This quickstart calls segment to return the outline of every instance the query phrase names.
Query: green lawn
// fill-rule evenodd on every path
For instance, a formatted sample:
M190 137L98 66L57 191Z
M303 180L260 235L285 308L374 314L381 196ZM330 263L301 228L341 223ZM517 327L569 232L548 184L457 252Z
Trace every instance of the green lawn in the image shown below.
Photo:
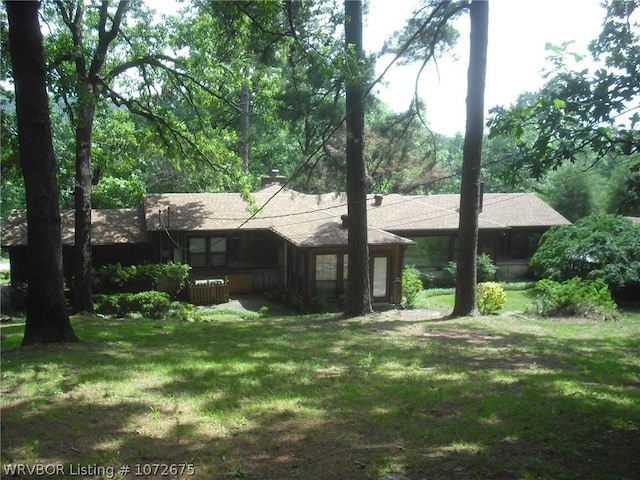
M392 311L346 321L334 316L261 316L227 311L203 310L202 321L191 323L169 320L72 318L82 343L18 348L24 326L19 320L2 326L2 464L61 464L70 479L80 465L114 469L116 478L123 466L133 466L128 478L143 478L132 473L157 473L146 478L166 478L172 464L193 464L194 473L180 478L215 479L371 479L388 472L402 473L412 479L640 479L640 314L625 313L616 323L579 319L530 319L510 314L454 320L444 318L451 296L427 297L437 312L422 310ZM103 470L96 478L109 478L112 470Z

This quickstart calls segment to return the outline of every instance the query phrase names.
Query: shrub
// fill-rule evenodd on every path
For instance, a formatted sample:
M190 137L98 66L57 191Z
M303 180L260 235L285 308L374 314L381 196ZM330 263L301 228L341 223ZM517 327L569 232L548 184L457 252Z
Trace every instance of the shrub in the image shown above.
M102 313L121 316L125 316L131 313L139 313L146 317L153 318L159 318L168 311L171 305L170 297L167 293L154 291L146 291L137 293L127 293L96 296L96 310Z
M164 264L147 264L122 267L119 263L102 266L94 274L94 280L97 292L108 293L121 293L125 292L136 293L155 289L169 293L174 299L186 285L191 267L189 265L171 262Z
M169 312L168 311L170 317L184 322L197 322L202 320L202 315L201 310L194 305L189 303L177 302L177 301L172 303Z
M485 315L494 313L504 308L506 301L506 295L502 286L495 282L483 282L478 285L478 307L481 314Z
M103 294L99 295L94 295L94 307L96 311L108 315L120 315L120 298L122 294Z
M415 299L416 295L423 290L423 283L421 279L419 270L412 266L408 266L404 268L402 276L402 287L403 303L411 305Z
M499 268L493 262L491 258L488 254L484 253L476 256L477 280L479 282L488 282L493 280ZM449 262L447 266L443 269L451 284L451 285L455 285L457 273L457 262Z
M534 274L539 278L545 278L561 282L577 277L590 280L601 280L614 290L640 284L640 225L636 225L624 217L613 215L591 215L580 220L571 226L554 227L542 236L539 247L530 260L530 265Z
M608 286L601 280L585 280L577 277L564 282L557 282L553 280L545 279L538 281L533 289L535 296L534 306L538 314L547 316L558 315L577 315L591 316L595 315L610 319L616 316L616 305L611 296Z
M156 289L170 294L172 298L176 298L181 291L185 288L188 282L191 266L187 264L169 262L165 264L158 264L159 268L155 280Z

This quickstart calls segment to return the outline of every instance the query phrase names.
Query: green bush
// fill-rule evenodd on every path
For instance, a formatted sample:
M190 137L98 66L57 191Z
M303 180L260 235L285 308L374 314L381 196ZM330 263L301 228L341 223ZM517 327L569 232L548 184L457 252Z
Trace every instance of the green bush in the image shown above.
M202 311L194 305L189 303L179 302L173 302L170 309L169 314L172 318L174 318L184 322L197 322L202 321Z
M173 299L184 289L188 280L190 265L169 262L165 264L147 264L124 267L118 263L104 266L94 272L94 291L102 293L135 293L152 290L159 290L170 294Z
M564 282L557 282L553 280L545 279L538 281L533 289L535 295L534 306L538 314L546 316L561 315L596 316L611 319L616 317L616 305L611 296L610 290L606 283L601 280L587 280L576 277Z
M601 280L614 290L630 286L640 285L640 226L620 216L612 215L591 215L580 220L571 226L554 227L542 236L539 247L530 260L530 265L533 272L539 279L545 278L561 282L577 277L590 280Z
M492 281L495 277L495 275L499 269L493 262L491 258L488 254L484 253L477 256L476 262L477 274L477 282L487 282ZM456 284L457 268L457 262L449 262L447 266L444 269L445 274L452 286Z
M502 286L495 282L483 282L478 284L478 307L481 314L486 315L494 313L504 308L506 301L506 295Z
M327 302L325 298L319 296L315 296L310 299L309 305L310 311L314 313L319 313L327 311Z
M424 286L422 281L420 271L413 266L408 266L403 269L402 282L402 289L403 303L410 305L412 305L415 298L418 293L423 290Z
M99 313L121 316L125 316L131 313L139 313L146 317L153 318L161 318L169 309L171 305L170 297L167 293L154 291L146 291L137 293L128 293L105 295L97 295L95 298L95 308Z

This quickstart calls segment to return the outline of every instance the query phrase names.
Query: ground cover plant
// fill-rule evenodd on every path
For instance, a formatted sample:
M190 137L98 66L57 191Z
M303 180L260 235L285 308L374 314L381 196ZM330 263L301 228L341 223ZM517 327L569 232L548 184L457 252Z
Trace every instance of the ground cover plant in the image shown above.
M82 343L18 348L24 326L19 319L2 325L2 468L19 463L64 464L67 472L75 465L112 466L117 477L124 466L186 464L194 467L180 478L213 479L371 479L392 471L415 479L634 479L640 476L640 314L623 311L615 323L582 318L538 318L510 313L528 295L508 290L505 311L498 315L450 320L445 317L450 295L428 296L425 302L444 307L383 312L349 320L330 315L303 316L283 315L270 308L257 312L240 312L229 309L198 309L197 322L166 319L73 317L73 323Z

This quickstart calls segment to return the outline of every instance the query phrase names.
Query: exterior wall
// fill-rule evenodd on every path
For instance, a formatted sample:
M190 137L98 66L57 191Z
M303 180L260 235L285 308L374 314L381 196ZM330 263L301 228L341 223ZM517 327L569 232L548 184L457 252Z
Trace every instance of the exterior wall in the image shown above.
M498 280L505 281L528 279L530 275L528 264L530 258L535 252L540 236L548 229L543 227L535 228L517 228L506 230L483 230L479 231L478 251L489 255L500 269L496 276ZM415 241L417 245L409 247L409 253L406 257L405 265L415 265L423 274L434 277L433 284L440 285L447 280L444 271L448 262L455 261L457 247L456 232L448 231L435 235L425 235L421 232L403 232L402 235ZM430 258L430 251L428 246L422 246L422 255L421 260L416 260L416 253L424 242L420 239L434 239L432 250L435 261Z
M234 294L243 294L260 293L281 289L284 281L284 242L270 231L239 231L231 232L170 232L170 239L163 233L157 241L162 244L163 260L191 264L190 280L225 278L229 279L229 293ZM204 245L204 250L199 249Z
M303 299L304 308L309 309L322 298L330 305L340 305L347 293L348 261L346 246L337 247L308 249L306 257L307 261L306 277L307 289ZM369 245L372 301L376 303L390 303L399 304L401 300L401 286L404 246L398 245ZM323 256L330 257L335 257L335 269L333 265L333 259L329 263L330 271L335 273L335 278L322 277L322 272L329 271L326 267L322 267L318 264Z
M496 274L496 280L506 282L530 279L532 276L527 261L521 261L501 262L499 261L495 264L500 268Z
M310 252L304 249L300 249L289 243L285 243L283 247L284 253L284 272L283 270L285 298L287 303L300 310L305 309L305 303L309 298L309 284L307 280L309 274Z

